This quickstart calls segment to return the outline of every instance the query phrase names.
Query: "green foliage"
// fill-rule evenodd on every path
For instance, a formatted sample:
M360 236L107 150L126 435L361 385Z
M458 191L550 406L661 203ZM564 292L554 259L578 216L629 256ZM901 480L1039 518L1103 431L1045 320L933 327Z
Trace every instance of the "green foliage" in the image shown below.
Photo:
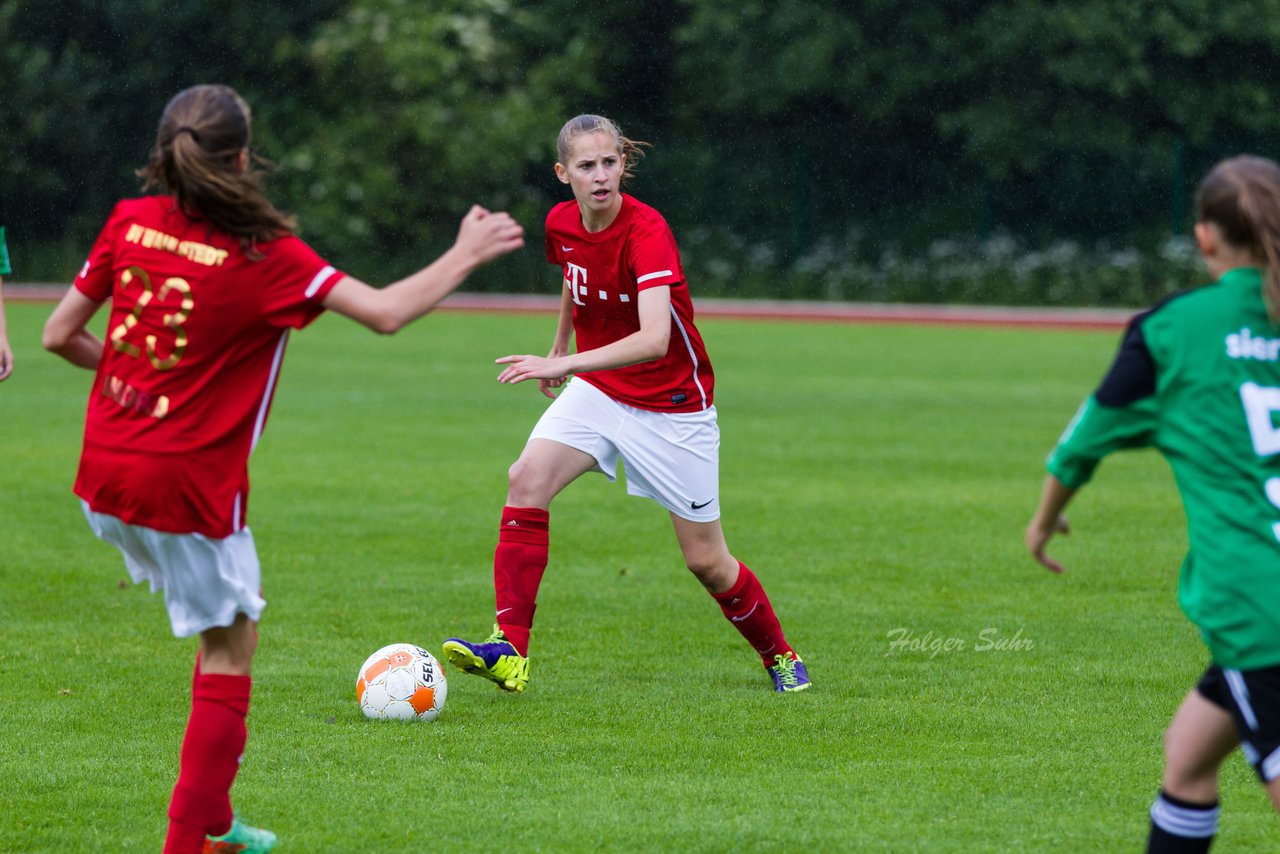
M426 248L442 248L451 241L460 215L473 203L511 211L526 223L537 219L549 204L544 181L530 180L533 169L549 170L554 158L554 140L571 95L582 87L570 72L597 64L600 47L583 37L563 39L543 16L504 0L460 1L426 4L400 0L361 0L349 4L339 17L318 27L306 51L317 83L312 106L301 123L294 115L282 178L293 201L306 212L306 226L326 246L371 263L381 255L422 265ZM553 58L547 49L555 42L560 50Z
M82 255L116 199L137 193L140 184L132 172L146 160L160 114L167 100L186 86L207 82L230 83L259 105L289 104L290 92L304 82L296 63L290 62L290 45L305 35L313 19L322 19L337 7L339 0L308 0L274 4L270 13L255 4L223 5L192 1L150 0L104 3L75 0L53 4L29 0L11 0L0 5L0 78L3 84L0 136L6 140L6 164L0 172L0 217L9 228L15 250L28 241L51 242L73 234Z
M1258 71L1275 62L1280 31L1280 3L1210 3L1200 0L1171 2L1047 4L1024 0L987 4L969 28L960 32L953 57L958 79L969 97L940 118L942 128L962 141L967 153L993 177L1035 172L1061 154L1083 151L1112 156L1179 138L1196 143L1276 132L1274 82Z
M566 194L550 174L559 124L578 112L599 112L617 119L630 135L656 144L632 188L681 230L723 230L774 252L784 273L831 243L846 257L863 251L840 243L855 232L906 257L924 257L938 240L983 240L1005 231L1035 252L1063 240L1154 248L1170 233L1185 233L1193 181L1218 158L1244 150L1280 155L1280 118L1271 71L1280 61L1280 0L1038 3L1028 0L832 3L821 0L657 0L648 3L487 0L310 0L221 7L191 0L50 4L12 0L0 6L0 75L6 81L0 131L10 143L0 182L0 220L11 228L16 260L35 247L20 275L68 278L114 199L132 193L162 105L184 85L217 80L239 87L256 109L256 147L282 167L267 186L282 208L298 213L306 238L343 267L378 283L410 271L448 245L461 213L472 203L512 210L529 229L531 249L478 277L472 287L497 290L542 289L549 280L537 250L545 210ZM804 280L784 277L767 290L776 295L805 292ZM716 282L731 293L756 293L755 285Z
M1043 455L1113 355L1116 334L702 321L716 369L726 533L732 547L759 575L816 683L805 695L776 697L757 659L682 565L665 512L592 474L571 486L554 504L552 559L540 595L530 690L515 698L451 670L447 707L434 725L380 725L364 721L354 703L355 668L378 645L412 639L436 650L447 635L487 632L492 608L491 562L507 469L546 402L533 387L496 384L493 357L548 341L554 317L440 314L388 340L332 316L292 338L269 426L253 457L250 520L262 559L266 599L245 758L233 792L237 809L281 835L283 851L470 852L511 848L513 836L493 815L516 820L521 851L1114 851L1140 848L1161 775L1161 733L1207 656L1173 599L1185 527L1168 469L1149 452L1111 459L1072 509L1073 535L1054 544L1069 574L1054 578L1024 555L1020 532L1037 498ZM194 642L171 638L160 596L128 583L119 553L92 538L71 492L89 376L38 350L47 305L9 305L17 371L0 388L0 505L3 511L1 703L0 851L158 851L186 713ZM1275 812L1238 754L1223 768L1223 850L1268 850L1275 841ZM890 647L897 628L967 643L941 653ZM985 629L1035 646L978 650ZM462 804L500 805L479 817Z

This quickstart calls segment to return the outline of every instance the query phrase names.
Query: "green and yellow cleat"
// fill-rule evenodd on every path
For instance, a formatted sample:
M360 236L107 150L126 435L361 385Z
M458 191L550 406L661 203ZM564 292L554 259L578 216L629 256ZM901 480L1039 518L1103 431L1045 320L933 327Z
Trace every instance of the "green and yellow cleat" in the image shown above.
M499 689L513 693L525 691L529 681L529 658L520 655L495 623L493 633L483 642L473 643L457 638L447 639L443 644L444 655L453 666L464 672L484 677L495 683Z
M806 690L810 688L810 682L806 667L801 659L792 651L774 656L775 664L766 667L774 681L775 691L786 693Z
M277 836L270 831L250 826L242 822L239 817L235 815L230 829L224 835L207 837L203 849L203 854L265 854L273 849L277 843Z

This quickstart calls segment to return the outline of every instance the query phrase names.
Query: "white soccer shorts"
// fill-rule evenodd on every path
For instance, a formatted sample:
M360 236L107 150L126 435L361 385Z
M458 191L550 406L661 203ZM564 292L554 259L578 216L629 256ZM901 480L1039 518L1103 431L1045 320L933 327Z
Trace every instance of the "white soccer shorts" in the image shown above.
M89 524L95 535L122 551L129 574L135 583L149 582L153 593L162 589L174 636L190 637L210 628L231 626L239 612L257 622L266 603L260 596L260 565L251 532L246 528L222 539L213 539L198 533L174 534L125 523L115 516L94 512L83 499L82 505Z
M616 480L617 459L622 459L629 494L653 499L678 517L697 522L713 522L721 516L718 501L718 468L719 430L714 406L700 412L684 413L658 412L631 407L618 402L581 378L573 377L535 425L529 439L549 439L585 452L597 460L597 469L612 481Z

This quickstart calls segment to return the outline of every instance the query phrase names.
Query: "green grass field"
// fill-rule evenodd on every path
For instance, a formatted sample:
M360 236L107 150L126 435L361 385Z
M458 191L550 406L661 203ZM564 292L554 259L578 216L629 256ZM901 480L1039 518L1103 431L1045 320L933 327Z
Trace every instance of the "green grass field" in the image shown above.
M280 852L667 851L1140 851L1160 775L1162 730L1208 657L1173 598L1185 539L1183 515L1166 465L1151 452L1112 458L1073 509L1074 534L1056 545L1070 573L1054 578L1022 553L1021 533L1039 492L1044 454L1111 359L1116 334L706 320L701 325L718 372L724 523L732 550L758 572L815 682L807 694L776 696L753 653L683 567L665 511L593 476L573 485L553 505L552 558L541 592L530 690L514 698L451 670L447 708L435 724L367 723L354 704L355 670L371 651L389 642L414 641L437 651L445 636L486 634L492 617L491 559L506 473L545 403L534 386L499 387L493 357L547 349L551 317L440 314L389 340L330 316L293 338L269 428L253 459L250 519L262 559L267 597L245 762L233 793L238 810L281 835ZM39 329L51 306L19 304L8 307L17 371L0 389L0 852L158 851L187 708L193 643L172 638L160 597L128 584L119 553L92 538L71 492L89 377L39 349ZM1276 816L1238 753L1224 769L1221 851L1273 848ZM896 632L965 646L935 653L891 647ZM985 639L1016 640L1013 649L980 649Z

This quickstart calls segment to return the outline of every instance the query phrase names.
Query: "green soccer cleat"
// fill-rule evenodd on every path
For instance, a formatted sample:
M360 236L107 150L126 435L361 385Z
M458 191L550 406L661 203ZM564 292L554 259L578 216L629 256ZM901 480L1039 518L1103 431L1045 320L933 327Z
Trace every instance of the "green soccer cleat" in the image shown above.
M802 691L810 688L810 682L806 667L801 659L793 651L774 656L775 664L766 667L774 681L775 691L784 693Z
M461 671L484 677L496 683L499 689L513 693L525 691L529 681L529 658L519 654L505 636L496 623L493 632L484 642L473 643L457 638L447 639L443 644L443 650L447 660Z
M224 834L218 837L210 836L206 838L202 854L265 854L273 849L277 843L277 837L271 831L250 826L242 822L239 817L235 815L230 829Z

